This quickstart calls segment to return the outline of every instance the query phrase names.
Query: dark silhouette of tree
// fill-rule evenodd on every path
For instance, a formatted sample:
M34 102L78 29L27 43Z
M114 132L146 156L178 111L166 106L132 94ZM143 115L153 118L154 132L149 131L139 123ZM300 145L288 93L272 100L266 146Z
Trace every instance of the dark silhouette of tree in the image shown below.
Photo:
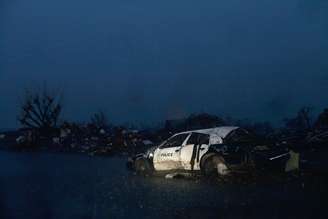
M21 112L18 118L19 121L22 126L27 128L38 129L42 131L49 130L56 127L62 110L61 97L57 94L52 94L45 88L41 91L36 91L26 90L25 97L21 106Z
M165 123L165 129L171 132L182 131L196 129L200 129L213 128L219 126L225 125L225 121L221 118L217 116L208 114L207 113L203 113L201 114L195 114L191 115L188 117L183 119L171 120L167 120Z
M103 111L99 111L95 113L94 113L91 118L91 124L98 128L107 128L109 126L108 121L106 117L106 116Z
M273 133L274 132L274 128L272 126L270 122L255 122L244 126L240 126L242 127L253 133L257 135L257 136L266 137Z
M293 132L304 133L312 130L313 128L313 121L312 108L310 107L302 107L298 112L296 117L294 118L289 119L285 119L285 126L289 131Z
M219 116L212 115L205 113L201 113L203 114L192 115L187 118L185 124L187 129L196 129L211 128L219 126L225 125L225 124L224 120L218 117Z
M328 130L328 108L327 108L321 113L320 114L314 125L315 129L322 130Z

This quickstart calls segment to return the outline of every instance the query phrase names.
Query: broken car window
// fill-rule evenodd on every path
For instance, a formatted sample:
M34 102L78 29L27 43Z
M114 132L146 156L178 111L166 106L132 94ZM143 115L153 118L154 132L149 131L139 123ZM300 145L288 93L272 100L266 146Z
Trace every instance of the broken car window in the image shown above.
M167 148L181 146L186 138L190 135L188 134L179 134L181 135L177 135L169 139L165 144L160 147L162 148Z
M187 142L188 146L190 144L209 144L209 140L210 136L206 134L198 133L192 133L191 137L190 137Z

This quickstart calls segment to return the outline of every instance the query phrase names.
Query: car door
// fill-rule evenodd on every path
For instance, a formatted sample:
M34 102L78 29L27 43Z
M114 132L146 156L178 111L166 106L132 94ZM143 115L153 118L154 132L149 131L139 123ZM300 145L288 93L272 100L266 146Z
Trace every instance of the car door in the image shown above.
M189 134L177 134L179 135L175 135L162 144L159 148L155 150L153 163L154 165L155 170L162 171L170 170L181 169L180 154L181 148Z
M209 145L209 135L200 133L192 133L191 135L186 142L186 143L181 149L180 156L180 160L182 168L186 170L198 170L200 169L200 165L199 165L201 157L208 151Z

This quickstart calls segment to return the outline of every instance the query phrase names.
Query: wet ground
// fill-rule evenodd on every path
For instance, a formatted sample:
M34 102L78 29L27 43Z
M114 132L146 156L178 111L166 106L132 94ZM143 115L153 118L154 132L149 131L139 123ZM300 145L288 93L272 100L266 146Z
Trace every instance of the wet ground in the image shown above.
M327 218L327 185L325 179L296 180L285 182L263 182L242 184L238 183L222 183L215 180L191 179L166 179L162 177L143 177L134 175L125 168L125 157L90 157L82 155L0 152L0 219L22 218L27 219L59 218L64 219L81 218L185 218Z

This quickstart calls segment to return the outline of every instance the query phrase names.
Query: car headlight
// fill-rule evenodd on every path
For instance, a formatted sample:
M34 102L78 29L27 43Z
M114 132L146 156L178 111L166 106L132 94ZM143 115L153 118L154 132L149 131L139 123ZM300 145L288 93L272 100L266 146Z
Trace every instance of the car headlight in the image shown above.
M149 154L149 158L153 158L154 154L152 152L150 153Z

